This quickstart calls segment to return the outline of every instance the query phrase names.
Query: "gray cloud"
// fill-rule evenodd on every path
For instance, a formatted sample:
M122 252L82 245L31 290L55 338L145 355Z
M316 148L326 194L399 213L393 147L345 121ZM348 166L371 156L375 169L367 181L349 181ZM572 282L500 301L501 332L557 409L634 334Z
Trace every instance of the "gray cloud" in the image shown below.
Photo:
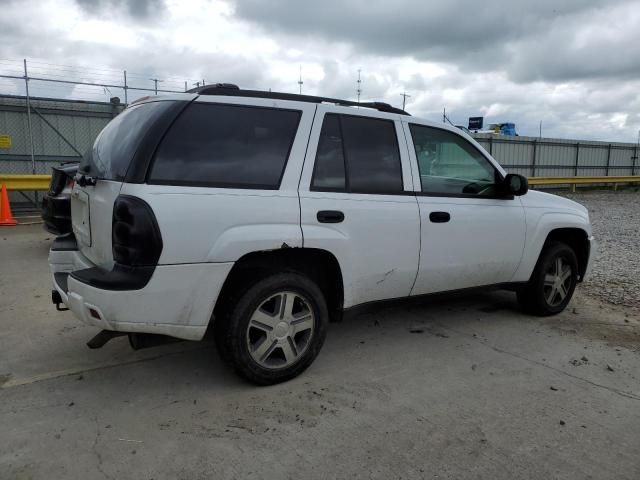
M295 0L237 0L235 4L237 16L260 26L270 33L322 39L335 42L345 42L363 54L412 57L422 60L453 64L466 71L504 70L516 81L547 80L554 81L640 73L640 49L631 47L637 42L640 18L626 20L625 28L597 29L610 20L608 16L615 8L634 4L629 0L608 0L605 5L599 0L539 0L535 2L506 3L502 0L429 2L422 0L396 0L390 10L389 2L357 0L325 0L321 2L302 2ZM580 30L585 36L578 41L575 36ZM603 59L609 68L601 68Z
M91 15L104 17L110 13L124 11L130 15L133 19L147 19L160 14L164 11L165 7L164 0L75 0L85 13Z
M49 4L26 0L5 2L0 22L0 60L0 74L22 75L22 58L29 58L30 75L105 83L122 83L122 69L127 69L129 86L153 87L152 78L160 78L160 89L183 90L185 78L190 84L198 80L234 82L244 88L297 92L298 66L302 65L304 93L355 99L357 69L362 68L363 100L380 100L401 106L400 92L409 92L407 110L415 115L441 121L444 106L453 122L464 124L468 116L484 115L487 121L514 121L522 134L537 134L538 121L543 120L543 133L552 137L634 141L640 124L640 49L635 48L640 38L640 4L614 0L601 7L589 0L552 3L547 0L528 5L517 2L508 5L492 0L470 4L457 0L436 3L405 0L390 7L377 2L325 0L320 6L312 2L302 7L279 0L271 0L266 7L255 0L246 0L232 8L216 2L184 6L176 16L163 4L153 0L134 5L133 0L66 0L82 4L70 13ZM124 96L120 88L77 87L33 81L30 85L32 95L105 100L111 95ZM23 94L24 81L0 79L0 93ZM129 100L147 93L130 91Z

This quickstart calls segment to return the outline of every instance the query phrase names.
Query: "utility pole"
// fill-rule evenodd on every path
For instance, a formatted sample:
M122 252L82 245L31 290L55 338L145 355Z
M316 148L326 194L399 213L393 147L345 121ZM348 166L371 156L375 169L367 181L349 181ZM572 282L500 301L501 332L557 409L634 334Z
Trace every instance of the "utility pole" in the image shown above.
M540 120L539 127L539 138L542 138L542 120Z
M446 107L443 107L443 123L446 123L446 118L447 120L446 113Z
M406 94L406 91L402 93L399 95L403 97L402 109L404 110L405 109L406 99L411 97L410 95Z
M362 92L361 87L361 69L358 69L357 89L356 91L357 95L357 103L360 103L360 97Z
M154 82L154 86L155 94L156 96L158 93L158 83L163 81L156 78L153 78L149 80L152 80Z
M301 66L300 64L299 71L299 79L297 83L298 83L299 87L299 94L302 94L302 87L303 83L301 71Z
M197 89L200 85L200 82L197 82L193 83L193 84Z

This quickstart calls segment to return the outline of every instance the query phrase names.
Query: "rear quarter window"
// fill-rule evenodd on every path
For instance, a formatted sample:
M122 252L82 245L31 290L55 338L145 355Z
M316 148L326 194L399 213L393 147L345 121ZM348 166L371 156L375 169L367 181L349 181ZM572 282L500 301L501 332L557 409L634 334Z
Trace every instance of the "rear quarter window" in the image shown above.
M109 122L96 139L92 148L84 157L79 166L80 171L101 179L123 181L132 159L145 134L157 119L170 107L172 102L166 101L160 101L141 104L130 107Z
M195 103L187 108L175 122L159 146L148 177L148 183L237 188L278 189L295 136L301 115L301 111L247 106Z

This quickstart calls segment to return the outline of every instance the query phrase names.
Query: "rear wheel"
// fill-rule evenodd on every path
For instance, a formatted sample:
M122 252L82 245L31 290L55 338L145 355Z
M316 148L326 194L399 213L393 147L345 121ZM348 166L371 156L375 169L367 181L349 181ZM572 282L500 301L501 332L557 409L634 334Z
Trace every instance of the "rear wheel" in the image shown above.
M563 311L571 299L577 283L578 273L578 265L575 253L568 245L560 242L554 242L543 251L532 275L527 285L517 292L518 301L527 312L543 316L553 315Z
M259 281L237 297L237 301L227 309L227 313L220 320L221 324L217 330L216 340L222 356L241 376L258 385L266 385L282 382L297 376L311 364L319 352L325 339L328 321L328 311L323 294L316 284L305 276L295 273L283 273L267 277Z

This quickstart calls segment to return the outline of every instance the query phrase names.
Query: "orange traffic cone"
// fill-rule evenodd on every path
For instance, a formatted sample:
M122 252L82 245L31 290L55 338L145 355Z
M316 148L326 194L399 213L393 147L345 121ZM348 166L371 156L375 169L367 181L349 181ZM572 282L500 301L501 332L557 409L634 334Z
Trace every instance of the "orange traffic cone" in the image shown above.
M10 206L7 189L4 183L1 188L0 203L0 226L14 226L18 224L17 220L13 217Z

